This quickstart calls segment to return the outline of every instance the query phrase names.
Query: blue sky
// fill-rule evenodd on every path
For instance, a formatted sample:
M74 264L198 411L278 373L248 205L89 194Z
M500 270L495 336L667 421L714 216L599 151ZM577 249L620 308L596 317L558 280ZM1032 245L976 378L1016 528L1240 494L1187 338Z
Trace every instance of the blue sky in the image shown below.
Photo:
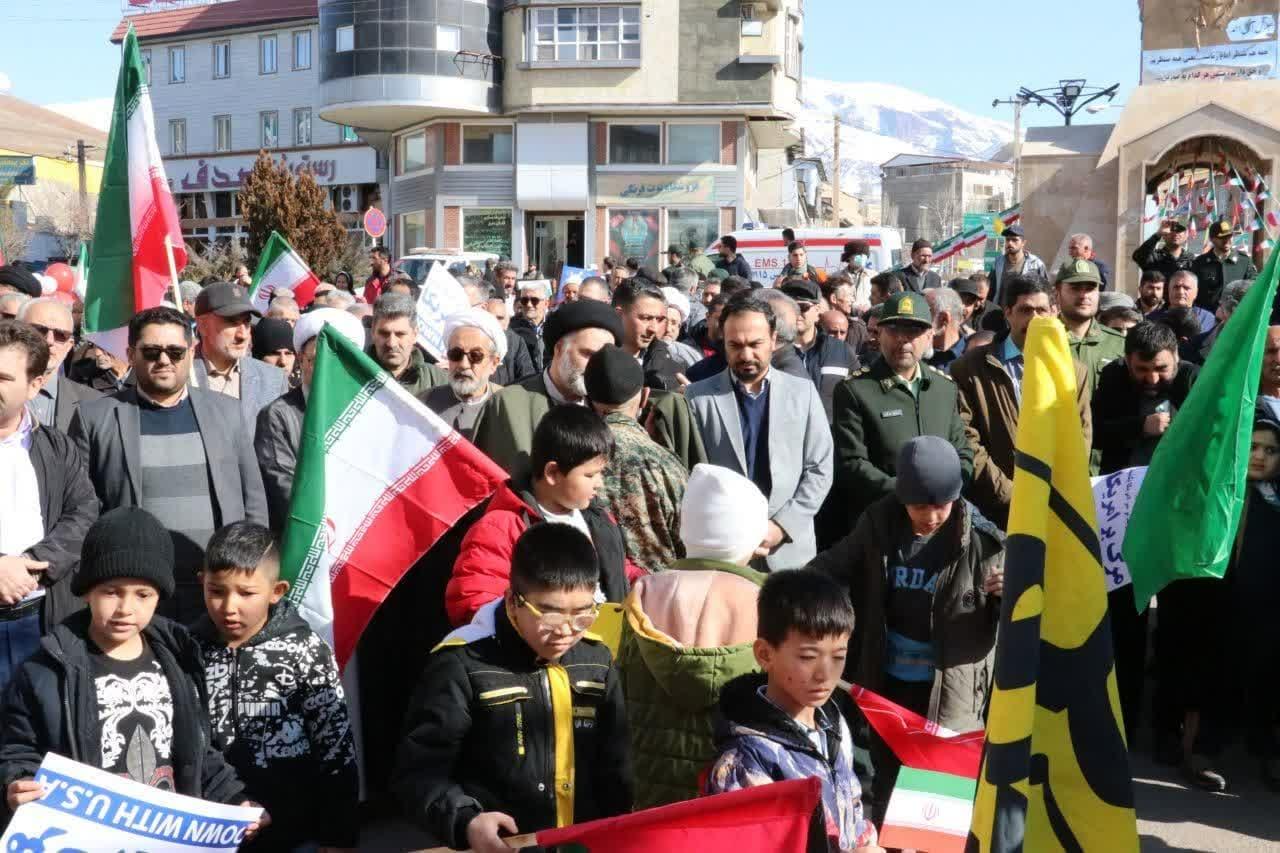
M898 84L982 115L1011 120L1010 107L991 108L992 99L1009 97L1020 86L1039 88L1055 85L1060 78L1081 76L1098 85L1122 84L1116 103L1123 103L1138 74L1139 30L1137 4L1120 0L1074 0L1067 6L1035 0L999 6L944 3L939 0L873 4L857 0L806 0L806 75L845 81L878 81ZM38 103L78 101L112 96L119 51L106 40L120 16L121 0L0 0L0 20L5 21L5 49L0 54L0 72L11 78L11 94ZM1025 116L1030 124L1056 124L1054 112L1040 107ZM1119 112L1108 111L1081 121L1113 121Z

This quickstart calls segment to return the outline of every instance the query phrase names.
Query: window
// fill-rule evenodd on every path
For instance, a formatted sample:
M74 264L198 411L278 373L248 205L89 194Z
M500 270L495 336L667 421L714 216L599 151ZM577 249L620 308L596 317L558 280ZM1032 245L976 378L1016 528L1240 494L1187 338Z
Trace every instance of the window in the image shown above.
M540 8L531 11L533 24L530 28L530 59L537 62L580 62L630 60L640 60L640 6L611 6L607 7L576 7Z
M310 145L312 138L312 112L310 108L293 109L294 145L299 146Z
M277 39L275 35L260 36L260 74L275 74L278 68Z
M512 164L512 126L463 126L462 160L463 164Z
M786 43L785 72L787 76L798 80L801 75L801 54L802 48L799 35L799 19L792 15L788 15L786 25Z
M719 233L719 213L718 209L693 210L672 208L668 210L668 245L678 245L683 249L693 245L697 246L700 253L717 240Z
M230 41L224 41L213 43L213 77L216 79L223 79L229 77L230 71Z
M667 162L673 164L695 164L716 163L720 162L720 138L721 130L719 124L669 124L667 128L668 132L668 155Z
M655 209L609 209L609 255L615 257L635 257L640 259L642 266L658 267L659 210Z
M404 214L400 217L401 221L401 234L402 238L401 245L406 251L416 247L426 246L429 242L426 232L426 211L420 211Z
M186 78L185 69L185 47L179 47L170 47L169 52L170 72L169 83L184 83Z
M463 238L463 250L469 252L486 252L495 254L501 257L512 257L512 211L508 208L475 208L462 210Z
M424 130L401 138L398 147L398 174L406 174L427 168L427 135Z
M354 143L359 142L359 137L355 128L347 125L342 125L340 131L340 141L343 143Z
M147 86L151 85L152 54L150 49L145 49L141 51L141 58L144 69L144 79Z
M437 25L436 30L436 50L443 52L458 52L461 48L461 37L460 28L456 26L442 25Z
M301 70L308 69L312 66L311 53L311 33L308 29L304 31L297 31L293 33L293 70Z
M220 152L230 151L232 143L231 126L231 115L218 115L214 117L214 123L215 151Z
M336 52L348 52L354 50L354 25L345 25L337 27L335 31L336 43L335 48Z
M238 193L234 192L215 192L211 194L214 202L214 218L231 218L239 215L238 198Z
M171 154L176 155L181 155L186 153L186 123L185 119L174 119L169 121L171 147Z
M271 148L278 147L279 136L278 135L278 113L275 111L260 112L261 136L261 140L260 144L265 148Z
M616 124L609 127L609 164L657 164L661 162L661 126L656 124L650 125L620 125Z

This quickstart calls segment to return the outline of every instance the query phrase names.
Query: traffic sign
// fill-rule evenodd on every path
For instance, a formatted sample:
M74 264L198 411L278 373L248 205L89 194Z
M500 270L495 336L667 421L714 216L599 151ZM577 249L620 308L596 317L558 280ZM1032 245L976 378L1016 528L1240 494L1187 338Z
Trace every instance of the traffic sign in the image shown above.
M370 237L376 239L380 238L386 233L387 227L387 220L385 214L380 210L376 208L369 208L364 215L363 220L363 228Z

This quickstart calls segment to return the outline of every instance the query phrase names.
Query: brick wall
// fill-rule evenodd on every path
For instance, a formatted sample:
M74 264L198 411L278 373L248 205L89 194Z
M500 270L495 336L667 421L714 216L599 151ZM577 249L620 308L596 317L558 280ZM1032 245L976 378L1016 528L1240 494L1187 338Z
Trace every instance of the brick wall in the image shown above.
M461 142L460 125L456 123L449 123L444 126L445 152L445 165L461 165Z
M721 156L720 161L722 165L737 165L737 142L740 122L727 121L721 123Z
M606 124L602 122L595 122L592 127L594 143L594 155L593 164L600 165L607 163L607 141L608 137Z
M444 246L450 248L459 248L461 244L461 209L456 206L445 206L443 210L443 230Z

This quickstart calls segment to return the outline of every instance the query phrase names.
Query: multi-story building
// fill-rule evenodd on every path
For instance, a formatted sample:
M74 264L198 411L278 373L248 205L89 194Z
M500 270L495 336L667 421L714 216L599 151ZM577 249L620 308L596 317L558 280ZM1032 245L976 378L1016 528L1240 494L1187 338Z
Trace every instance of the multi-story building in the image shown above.
M576 0L363 0L319 0L320 118L360 128L363 139L384 139L391 169L383 201L393 223L391 239L397 251L428 245L491 251L554 274L561 264L590 267L606 256L637 256L654 264L669 243L707 245L744 221L758 221L758 160L761 150L780 150L798 141L787 128L796 108L801 80L802 0Z
M112 41L121 42L129 24L134 25L148 72L158 142L187 241L196 245L245 235L236 192L262 149L297 172L306 168L330 194L331 202L349 229L358 230L360 213L379 202L378 154L349 127L332 123L320 117L320 43L316 0L235 0L221 3L169 4L171 9L128 15L113 32Z
M905 240L909 243L921 237L937 241L948 238L962 230L964 214L999 212L1012 204L1014 168L1008 163L978 160L956 157L902 154L882 164L882 218L885 223L905 229Z

